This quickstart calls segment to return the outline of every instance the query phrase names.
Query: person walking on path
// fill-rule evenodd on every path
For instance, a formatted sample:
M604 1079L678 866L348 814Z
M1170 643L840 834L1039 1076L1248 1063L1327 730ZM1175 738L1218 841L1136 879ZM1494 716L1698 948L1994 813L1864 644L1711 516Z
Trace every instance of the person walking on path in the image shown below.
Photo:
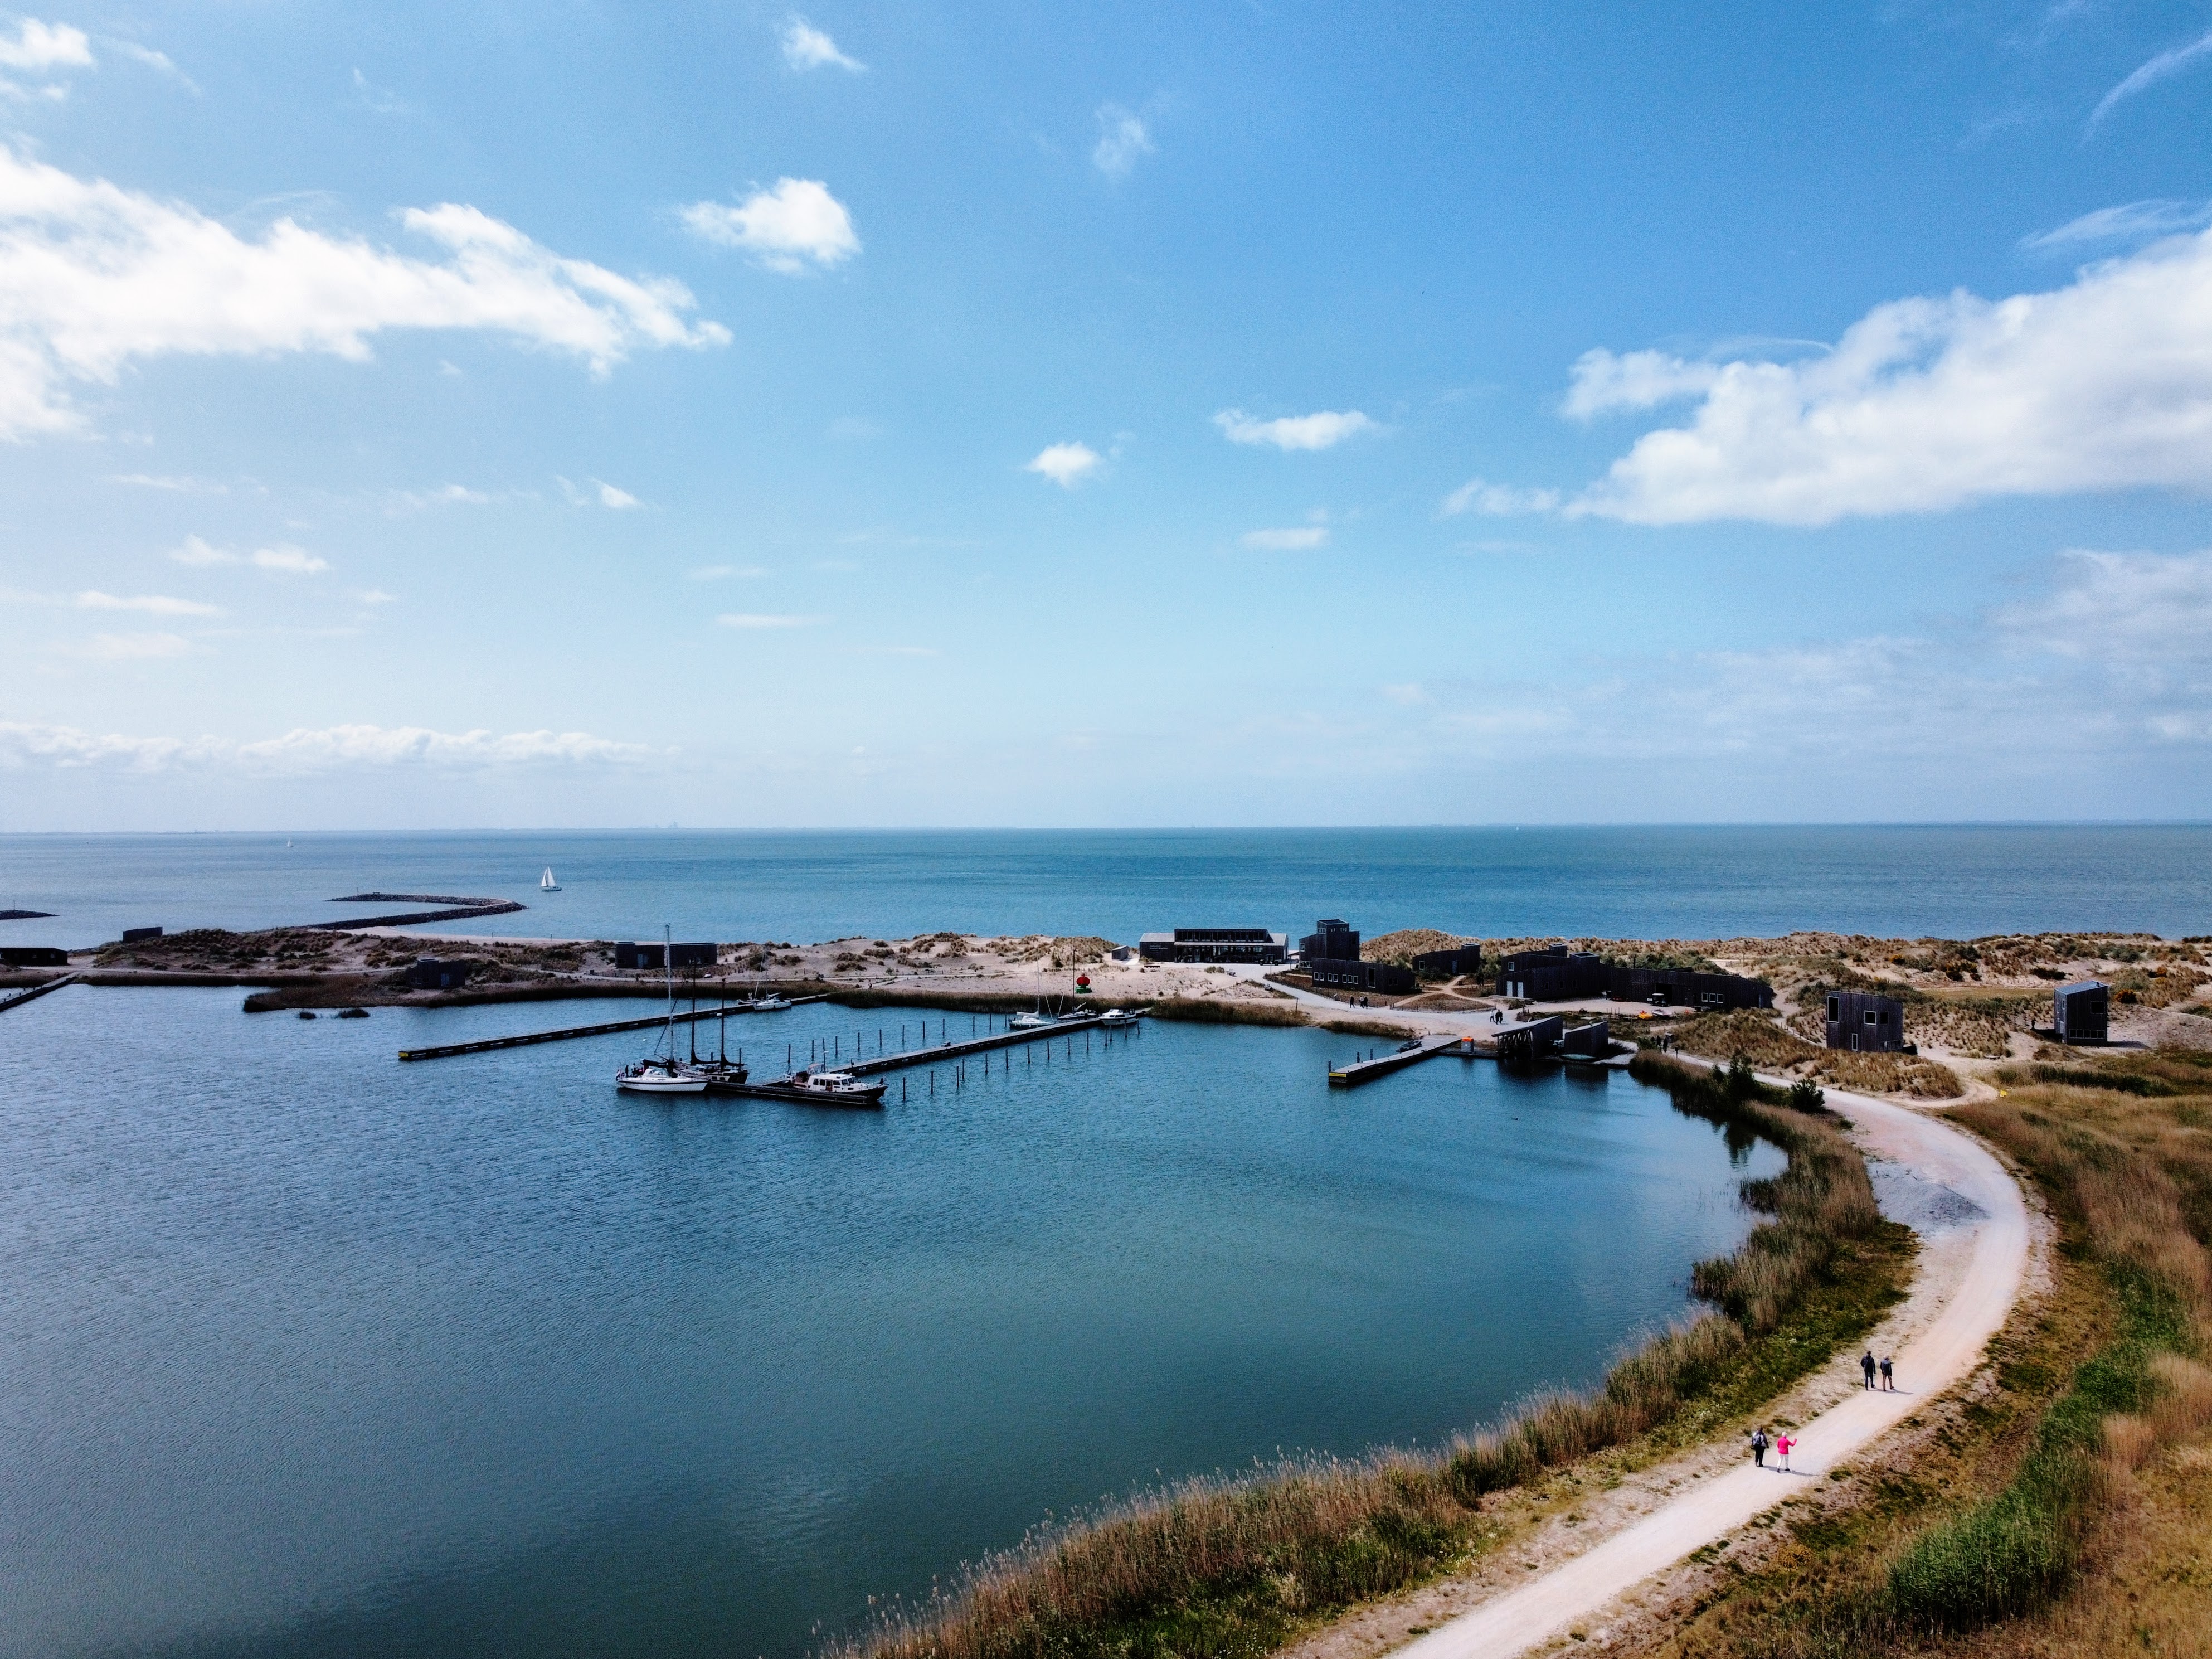
M1876 1362L1870 1350L1863 1353L1860 1364L1863 1373L1864 1389L1872 1389L1875 1385Z
M1770 1443L1764 1426L1753 1431L1750 1439L1755 1466L1763 1468L1765 1457Z
M1880 1362L1879 1367L1882 1389L1886 1391L1893 1391L1893 1357L1885 1355Z
M1782 1470L1786 1473L1790 1471L1790 1454L1796 1441L1785 1431L1776 1438L1774 1447L1780 1457Z

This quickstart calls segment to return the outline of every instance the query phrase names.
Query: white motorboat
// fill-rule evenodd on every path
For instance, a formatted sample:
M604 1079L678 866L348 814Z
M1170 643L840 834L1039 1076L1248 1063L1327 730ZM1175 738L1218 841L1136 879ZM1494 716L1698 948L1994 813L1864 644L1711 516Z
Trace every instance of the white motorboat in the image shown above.
M1119 1007L1113 1007L1106 1010L1099 1018L1099 1023L1103 1025L1120 1026L1137 1024L1140 1017L1139 1012Z
M547 866L542 875L539 890L543 893L553 893L563 890L556 880L550 867Z
M823 1097L838 1103L859 1105L876 1103L881 1100L888 1087L884 1083L869 1081L845 1072L833 1070L811 1071L802 1069L791 1076L790 1085L806 1094Z
M787 1010L793 1006L788 999L771 994L741 1000L732 1005L734 1011L754 1012L780 1012Z
M1024 1012L1012 1016L1007 1023L1009 1030L1030 1030L1048 1029L1055 1026L1060 1023L1057 1019L1041 1012Z

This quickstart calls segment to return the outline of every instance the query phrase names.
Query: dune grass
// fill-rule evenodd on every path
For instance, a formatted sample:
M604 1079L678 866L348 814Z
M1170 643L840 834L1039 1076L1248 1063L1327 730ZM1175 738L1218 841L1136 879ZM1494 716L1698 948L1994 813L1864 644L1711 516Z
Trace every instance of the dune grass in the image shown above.
M1899 1292L1910 1248L1854 1253L1881 1234L1863 1163L1831 1120L1789 1107L1741 1072L1731 1079L1654 1055L1638 1058L1638 1076L1670 1090L1683 1110L1784 1147L1789 1168L1748 1194L1767 1215L1735 1258L1698 1264L1701 1281L1724 1305L1662 1333L1620 1361L1595 1391L1539 1395L1496 1425L1430 1455L1384 1450L1364 1460L1297 1459L1240 1476L1188 1480L1071 1524L1042 1530L969 1571L953 1591L923 1607L896 1612L834 1652L860 1659L1142 1659L1170 1654L1262 1655L1324 1616L1437 1575L1468 1559L1490 1540L1484 1500L1605 1448L1620 1446L1693 1417L1703 1432L1765 1399L1867 1328ZM1856 1276L1837 1272L1848 1256Z

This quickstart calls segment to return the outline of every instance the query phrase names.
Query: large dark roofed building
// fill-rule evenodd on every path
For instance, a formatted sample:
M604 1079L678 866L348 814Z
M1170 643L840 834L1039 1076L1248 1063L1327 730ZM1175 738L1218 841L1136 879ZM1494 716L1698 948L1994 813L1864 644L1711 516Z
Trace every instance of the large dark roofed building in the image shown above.
M1315 988L1396 995L1413 994L1419 988L1413 970L1390 963L1365 962L1360 959L1360 933L1340 919L1324 919L1317 922L1316 932L1301 939L1301 955Z
M1287 935L1252 927L1177 927L1170 933L1146 933L1139 938L1139 956L1149 961L1212 963L1281 963L1287 958Z
M1773 992L1765 981L1743 976L1668 968L1633 967L1607 963L1594 953L1573 952L1562 945L1505 957L1498 964L1498 994L1540 1002L1566 1001L1603 997L1610 1000L1647 1003L1656 1001L1705 1011L1772 1007Z

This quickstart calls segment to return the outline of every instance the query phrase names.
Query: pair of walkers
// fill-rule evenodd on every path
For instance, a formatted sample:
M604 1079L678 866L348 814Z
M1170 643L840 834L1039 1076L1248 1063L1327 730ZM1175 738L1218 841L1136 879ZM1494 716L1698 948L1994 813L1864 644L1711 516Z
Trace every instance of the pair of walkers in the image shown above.
M1793 1447L1799 1443L1785 1431L1771 1438L1765 1428L1762 1426L1754 1431L1749 1438L1755 1465L1762 1468L1765 1467L1765 1457L1770 1449L1773 1450L1780 1460L1778 1467L1785 1473L1790 1470L1789 1458Z
M1893 1375L1893 1357L1885 1355L1878 1363L1870 1350L1863 1353L1860 1362L1863 1376L1863 1386L1870 1390L1876 1387L1876 1376L1879 1371L1881 1389L1884 1391L1894 1391Z

